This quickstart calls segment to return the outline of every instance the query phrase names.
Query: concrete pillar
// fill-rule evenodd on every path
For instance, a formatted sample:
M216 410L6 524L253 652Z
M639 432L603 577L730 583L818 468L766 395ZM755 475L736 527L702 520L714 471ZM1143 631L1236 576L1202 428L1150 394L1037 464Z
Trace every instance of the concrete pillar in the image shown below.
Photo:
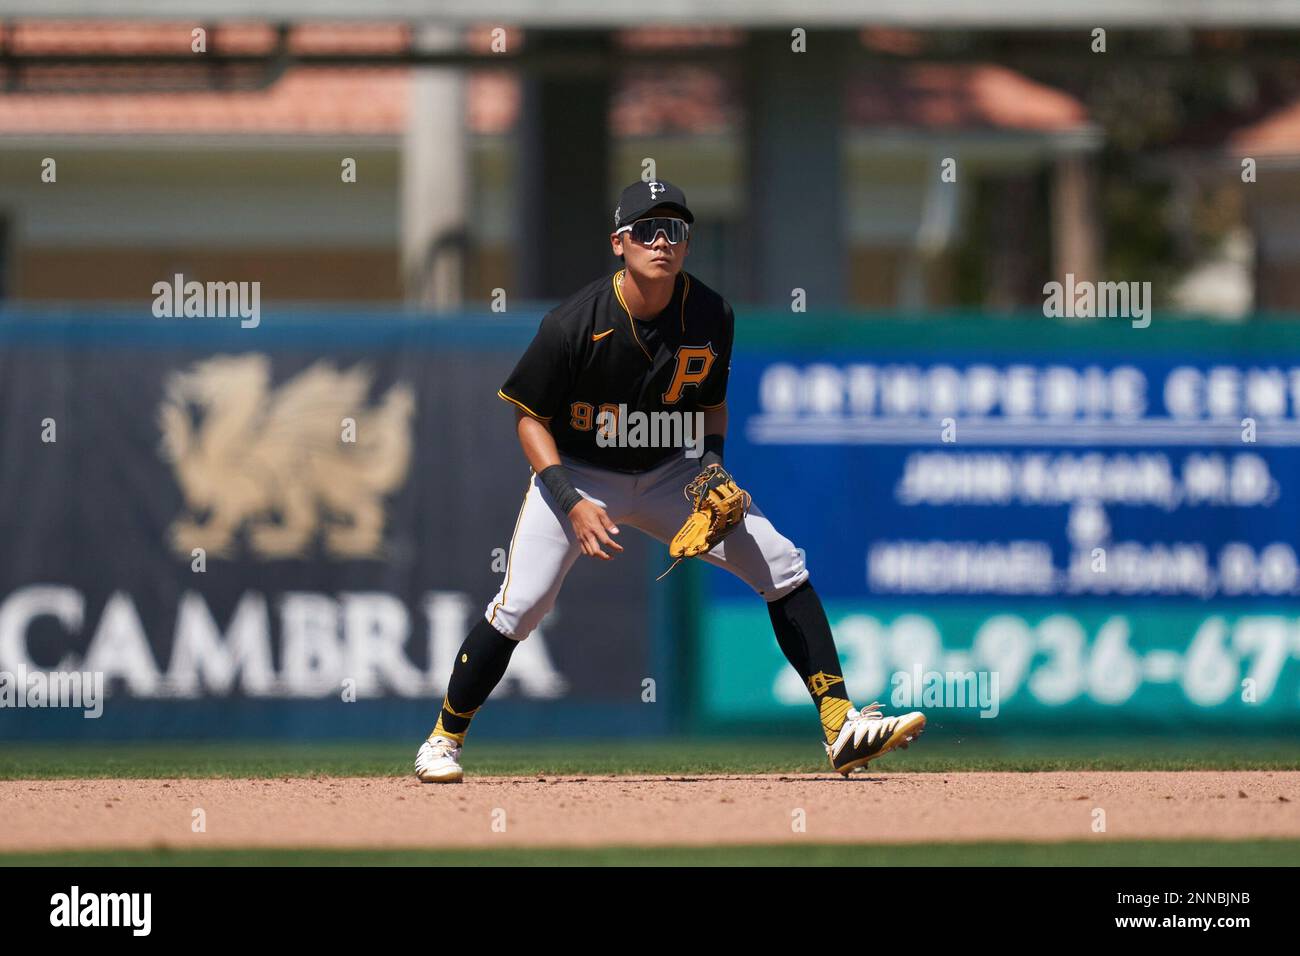
M465 107L465 82L461 71L449 68L428 68L413 70L401 172L401 267L407 304L438 310L451 310L462 306L466 254L469 183ZM459 32L453 28L429 27L422 30L418 41L425 49L454 49L460 44Z
M525 299L561 300L601 275L611 262L608 240L616 198L608 181L610 160L609 99L615 77L584 74L537 73L525 78L519 136L518 191L516 230L517 295ZM612 40L605 32L572 33L529 31L526 40L529 50L548 54L602 55Z
M1072 273L1077 281L1098 281L1100 264L1099 236L1097 227L1095 185L1088 153L1070 152L1057 157L1052 176L1051 222L1053 257L1053 280L1063 282L1066 273Z
M858 47L853 33L808 32L805 52L793 52L790 31L751 32L745 54L745 93L748 172L745 241L749 253L747 301L788 308L793 288L806 289L809 309L839 305L846 299L848 254L845 242L842 145L846 70Z

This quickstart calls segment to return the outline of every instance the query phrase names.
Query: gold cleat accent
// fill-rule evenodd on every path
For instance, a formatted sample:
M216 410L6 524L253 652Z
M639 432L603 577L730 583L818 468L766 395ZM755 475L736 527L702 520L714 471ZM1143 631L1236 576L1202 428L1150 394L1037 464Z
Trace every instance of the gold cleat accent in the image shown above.
M874 703L862 711L851 711L835 742L826 747L832 768L844 776L895 749L904 749L923 733L927 722L923 713L913 712L893 717L885 717L878 712L880 704Z

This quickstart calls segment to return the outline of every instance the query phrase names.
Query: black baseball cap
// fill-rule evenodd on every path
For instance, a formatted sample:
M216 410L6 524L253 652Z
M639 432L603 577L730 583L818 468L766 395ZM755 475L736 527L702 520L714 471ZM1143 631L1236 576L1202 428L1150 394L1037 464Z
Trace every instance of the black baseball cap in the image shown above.
M681 213L683 219L689 224L695 220L686 203L686 198L681 189L663 180L650 181L639 181L625 188L621 193L619 203L614 212L614 226L616 230L642 217L653 208L660 206L672 207Z

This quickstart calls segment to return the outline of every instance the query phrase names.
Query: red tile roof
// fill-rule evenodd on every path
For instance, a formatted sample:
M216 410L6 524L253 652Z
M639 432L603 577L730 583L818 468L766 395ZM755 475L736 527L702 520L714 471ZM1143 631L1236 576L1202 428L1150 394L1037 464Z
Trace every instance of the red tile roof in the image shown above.
M512 129L520 109L522 87L513 71L507 69L494 71L476 71L470 74L467 82L466 105L466 121L468 129L475 133L488 134L507 132Z
M8 135L69 134L224 134L377 135L396 134L404 128L410 79L407 70L392 68L329 69L325 68L297 68L288 70L280 80L265 91L87 94L83 93L0 95L0 132Z
M1227 148L1232 155L1253 156L1266 156L1300 155L1300 98L1258 120L1231 133L1227 138Z
M630 67L616 88L611 107L613 132L617 136L639 136L669 133L716 133L735 126L738 120L737 98L731 84L719 72L705 67L680 66L670 70L640 67Z
M238 66L221 73L236 89L214 90L201 88L210 76L187 67L25 66L23 79L42 92L0 94L0 133L12 135L72 134L385 135L398 133L404 128L410 73L403 68L291 68L267 89L255 89L262 68ZM190 55L194 22L176 23L41 21L17 23L5 29L9 49L20 55L70 53ZM395 52L405 47L409 30L405 25L371 24L303 24L289 33L289 49L301 52ZM223 23L207 32L206 52L268 53L275 49L277 35L272 25L256 23Z
M17 54L51 53L172 54L191 52L192 30L201 25L194 22L89 21L20 21L6 28L10 48ZM298 52L348 51L353 52L392 52L405 47L410 28L400 24L330 23L295 24L289 35L289 49ZM273 25L265 23L222 22L207 33L208 52L219 49L234 53L268 52L275 47L277 32Z
M402 67L329 68L296 66L267 89L148 91L149 85L192 87L206 76L180 69L72 67L41 67L39 77L43 87L69 91L0 93L0 135L74 134L399 135L405 126L411 74ZM1085 107L1075 98L999 66L910 63L885 66L852 79L847 90L847 116L853 126L949 129L994 128L1064 131L1087 123ZM716 132L739 127L739 92L724 72L701 66L631 67L613 94L612 129L619 136ZM194 24L39 23L11 26L7 38L14 52L188 53ZM468 73L466 114L469 130L481 134L511 130L521 107L518 75L509 69ZM405 47L410 29L404 25L306 24L293 27L290 46L294 50L394 52ZM697 45L732 46L742 38L735 30L649 30L618 33L618 43L625 48ZM273 50L276 32L265 24L222 24L209 35L207 48L252 53ZM490 26L469 27L464 35L470 49L487 50ZM238 67L227 72L232 81L257 79L258 67ZM865 43L903 42L908 35L867 35ZM520 48L527 37L513 27L508 36L511 50ZM39 68L26 67L30 78Z
M745 34L741 29L725 27L718 28L702 27L648 27L639 29L619 31L616 35L617 46L627 49L652 49L721 46L736 46L743 42Z
M852 126L961 129L995 128L1056 132L1079 128L1088 122L1085 105L1071 95L1039 83L1009 69L991 64L952 65L913 64L860 75L850 82L848 110Z

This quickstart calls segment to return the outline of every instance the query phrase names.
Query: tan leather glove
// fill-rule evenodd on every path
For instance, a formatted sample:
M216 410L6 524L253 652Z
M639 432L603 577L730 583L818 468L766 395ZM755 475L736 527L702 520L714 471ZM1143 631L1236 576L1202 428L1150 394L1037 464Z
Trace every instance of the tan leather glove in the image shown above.
M685 489L686 498L692 504L692 512L670 543L670 556L677 560L706 553L742 523L751 504L751 495L738 487L731 475L719 465L711 465L698 475Z

